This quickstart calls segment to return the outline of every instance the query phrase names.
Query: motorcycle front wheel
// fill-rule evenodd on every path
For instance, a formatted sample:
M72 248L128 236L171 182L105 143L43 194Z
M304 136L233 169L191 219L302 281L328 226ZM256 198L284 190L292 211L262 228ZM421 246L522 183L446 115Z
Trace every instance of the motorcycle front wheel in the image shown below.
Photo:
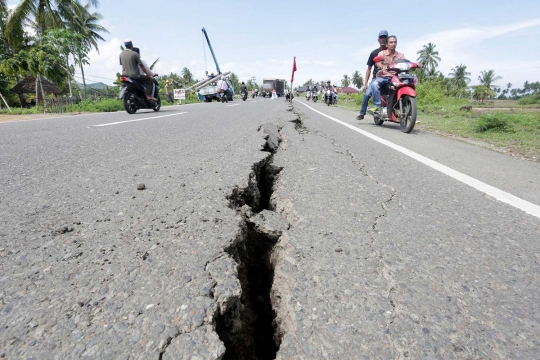
M400 118L400 130L405 133L410 133L414 128L417 116L417 103L415 97L408 96L404 96L402 100L403 104L403 114Z
M137 108L135 105L134 100L135 94L128 92L126 92L126 93L123 100L125 109L128 114L135 114L138 109Z

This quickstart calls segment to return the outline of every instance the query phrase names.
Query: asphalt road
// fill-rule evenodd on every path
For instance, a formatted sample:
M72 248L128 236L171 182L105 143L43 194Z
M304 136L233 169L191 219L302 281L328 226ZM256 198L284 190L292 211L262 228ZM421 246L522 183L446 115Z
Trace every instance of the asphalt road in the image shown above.
M540 351L539 309L540 218L535 215L540 201L540 165L420 131L405 136L393 125L376 126L368 119L358 123L351 112L321 104L295 102L294 112L281 100L251 99L245 102L198 104L163 108L161 112L112 113L0 124L0 357L8 359L173 359L270 358L287 359L458 358L537 358ZM423 156L437 164L421 162Z

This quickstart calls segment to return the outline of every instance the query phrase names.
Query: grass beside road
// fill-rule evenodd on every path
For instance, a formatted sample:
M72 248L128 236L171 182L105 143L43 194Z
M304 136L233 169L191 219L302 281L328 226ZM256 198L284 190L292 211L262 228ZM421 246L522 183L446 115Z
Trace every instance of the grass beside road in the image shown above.
M435 132L443 135L456 136L463 139L467 139L486 145L491 145L502 151L520 155L532 160L540 162L540 105L520 105L516 100L497 100L493 102L480 104L461 99L452 98L439 101L435 106L426 101L422 102L419 97L419 111L417 128ZM362 94L350 96L351 101L346 101L347 96L341 96L337 106L359 113ZM470 110L459 110L464 106L471 106ZM366 120L371 120L371 116L367 116Z

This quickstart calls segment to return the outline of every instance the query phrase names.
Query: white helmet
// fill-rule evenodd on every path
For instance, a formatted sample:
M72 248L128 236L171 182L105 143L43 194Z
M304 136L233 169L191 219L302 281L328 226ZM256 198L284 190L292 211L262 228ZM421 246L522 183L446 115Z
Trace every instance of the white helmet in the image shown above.
M224 80L224 76L220 76L222 77L219 79Z

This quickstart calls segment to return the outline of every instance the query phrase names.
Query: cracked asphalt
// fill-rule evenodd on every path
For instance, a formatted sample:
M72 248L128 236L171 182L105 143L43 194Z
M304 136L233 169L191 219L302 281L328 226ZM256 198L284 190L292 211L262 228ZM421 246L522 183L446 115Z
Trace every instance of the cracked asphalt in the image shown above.
M253 197L259 192L254 183L258 166L273 153L271 166L282 169L273 183L269 208L249 220L278 240L271 258L275 273L271 293L276 329L281 341L276 359L463 359L536 359L540 352L539 305L540 220L331 121L296 102L294 113L283 100L250 100L244 102L201 104L164 108L161 112L113 113L0 124L0 358L11 359L222 359L227 349L216 331L216 322L242 296L237 264L226 251L245 240L246 213L230 206L232 193ZM426 133L402 134L391 125L378 127L368 120L358 123L353 113L321 104L309 104L315 108L531 202L540 205L539 165ZM279 124L279 148L276 134L257 130L266 123Z

